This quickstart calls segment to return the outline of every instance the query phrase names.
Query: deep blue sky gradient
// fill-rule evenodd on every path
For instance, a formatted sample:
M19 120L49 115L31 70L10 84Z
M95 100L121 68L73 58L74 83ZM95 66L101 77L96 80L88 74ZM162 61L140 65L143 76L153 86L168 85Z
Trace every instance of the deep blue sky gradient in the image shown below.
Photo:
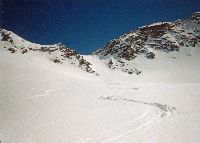
M121 35L138 27L160 21L173 21L182 18L190 17L193 12L200 11L200 0L0 0L1 8L1 27L12 31L32 42L43 44L52 44L61 42L83 54L88 54L104 46L109 41Z

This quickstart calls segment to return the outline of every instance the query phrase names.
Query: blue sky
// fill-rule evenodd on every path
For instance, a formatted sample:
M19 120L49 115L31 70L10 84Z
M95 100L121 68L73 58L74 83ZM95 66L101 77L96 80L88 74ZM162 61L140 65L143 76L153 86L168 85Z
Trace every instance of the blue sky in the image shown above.
M12 31L30 41L43 44L52 44L61 42L69 47L74 49L83 54L88 54L104 46L109 41L129 31L141 26L161 21L173 21L177 19L190 17L193 12L200 11L200 0L0 0L1 8L1 27Z

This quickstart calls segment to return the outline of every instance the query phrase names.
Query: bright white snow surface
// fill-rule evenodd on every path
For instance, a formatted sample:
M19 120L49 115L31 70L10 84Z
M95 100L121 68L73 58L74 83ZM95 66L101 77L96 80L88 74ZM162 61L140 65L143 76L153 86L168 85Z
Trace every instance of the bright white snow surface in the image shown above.
M96 57L92 56L83 57L93 64L93 68L99 72L100 76L87 73L73 66L68 65L56 64L42 57L36 56L29 54L11 53L0 47L0 139L2 143L199 143L200 135L200 54L200 48L194 48L182 49L180 53L174 52L166 54L161 52L156 54L156 59L152 60L137 58L132 64L141 70L143 74L135 75L131 75L118 71L108 69L106 65Z

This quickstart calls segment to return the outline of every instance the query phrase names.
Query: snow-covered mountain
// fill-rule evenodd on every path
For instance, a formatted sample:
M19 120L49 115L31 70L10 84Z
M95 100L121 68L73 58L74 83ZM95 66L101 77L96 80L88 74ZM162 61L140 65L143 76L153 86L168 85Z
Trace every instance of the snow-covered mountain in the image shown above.
M139 28L110 41L105 47L93 53L92 55L96 56L100 59L111 69L118 69L125 72L129 74L133 74L134 73L138 75L142 73L145 69L144 59L148 59L150 61L154 61L160 57L166 57L175 59L182 54L179 54L183 52L187 55L184 56L191 56L193 49L200 47L200 11L192 14L190 18L182 20L178 20L174 22L160 22L145 26ZM75 66L80 68L87 72L92 73L96 73L98 76L98 73L94 71L96 65L92 65L92 61L87 61L87 56L83 56L76 52L76 51L66 47L66 46L61 44L47 45L42 45L29 42L10 31L4 29L0 29L1 40L0 42L1 46L11 53L34 54L42 56L55 63L75 65Z
M12 32L1 29L0 39L0 142L3 143L189 143L199 143L200 123L200 59L199 36L199 13L195 13L191 18L170 23L159 23L142 27L137 30L112 41L105 48L100 50L94 55L81 55L61 44L51 45L42 45L29 42L21 38ZM95 76L98 72L100 76ZM90 74L86 72L95 73Z
M5 50L13 54L22 54L20 55L27 54L32 55L32 57L39 57L37 56L43 57L55 63L71 65L73 65L80 68L85 71L91 73L95 73L95 72L91 67L91 63L90 63L84 59L82 55L81 55L77 52L76 51L66 47L65 45L58 43L60 44L48 45L43 45L32 43L22 38L10 31L8 31L4 29L0 29L0 46Z
M106 60L106 64L112 69L119 69L126 72L130 74L134 73L139 74L142 72L134 63L135 59L142 56L150 60L153 60L160 56L159 52L169 53L171 52L176 53L185 48L192 49L200 47L200 11L192 14L190 18L182 20L178 20L174 22L160 22L145 26L139 28L110 41L105 47L93 53L102 59Z

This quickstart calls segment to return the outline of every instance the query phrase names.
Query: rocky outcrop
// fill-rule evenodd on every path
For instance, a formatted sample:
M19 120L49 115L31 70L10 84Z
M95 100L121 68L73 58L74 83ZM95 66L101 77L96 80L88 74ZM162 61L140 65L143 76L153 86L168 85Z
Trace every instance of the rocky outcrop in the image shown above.
M135 30L121 36L113 40L108 43L101 49L92 54L98 55L100 59L108 59L112 57L118 61L121 59L128 61L132 61L139 56L143 56L150 60L156 59L155 49L166 53L175 51L179 52L182 47L200 47L200 13L196 11L190 18L182 20L178 20L174 22L161 22L141 27ZM120 67L115 67L118 68Z
M48 45L42 45L29 42L10 31L8 31L4 29L0 29L1 39L0 38L1 41L0 42L6 42L6 46L2 46L9 52L15 54L13 53L18 53L25 54L35 52L39 53L43 53L49 60L55 63L62 64L69 63L72 65L78 66L78 67L87 72L91 73L95 73L91 66L92 64L87 61L76 51L66 47L66 46L62 44Z

